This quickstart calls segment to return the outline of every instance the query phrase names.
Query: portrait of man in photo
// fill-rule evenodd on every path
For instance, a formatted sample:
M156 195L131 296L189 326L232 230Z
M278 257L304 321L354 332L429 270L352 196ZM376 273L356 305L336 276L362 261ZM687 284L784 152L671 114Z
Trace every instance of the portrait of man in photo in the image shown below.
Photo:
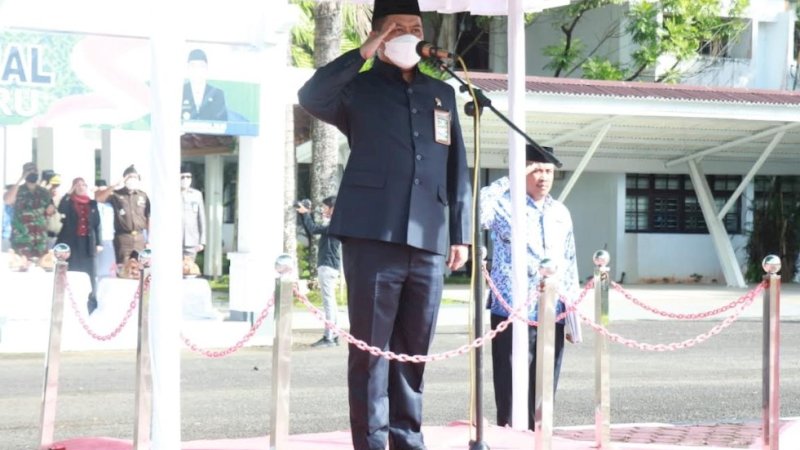
M187 79L184 83L182 105L182 120L227 121L228 115L224 92L220 89L208 84L208 59L206 53L200 49L193 49L188 56Z

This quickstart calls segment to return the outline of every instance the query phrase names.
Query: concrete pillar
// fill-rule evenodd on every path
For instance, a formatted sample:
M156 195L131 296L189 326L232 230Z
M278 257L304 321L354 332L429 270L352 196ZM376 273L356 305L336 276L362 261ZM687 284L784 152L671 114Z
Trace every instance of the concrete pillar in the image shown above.
M283 189L285 118L285 95L275 95L276 86L290 85L287 68L275 61L286 61L286 39L278 39L274 45L265 49L259 61L262 67L251 67L252 72L264 74L260 95L260 131L257 137L241 137L239 144L239 164L237 200L238 215L237 228L237 251L227 254L230 261L230 301L231 317L241 316L238 312L259 312L265 307L274 287L274 262L282 251L283 229Z
M142 177L142 187L148 194L152 193L152 173L149 149L151 145L151 133L147 131L139 131L112 129L102 131L101 140L101 159L100 170L102 178L106 179L109 185L121 181L124 169L133 163Z
M31 127L22 125L9 125L2 128L2 141L0 141L0 147L4 148L3 167L0 174L4 174L3 185L14 183L18 180L22 172L22 167L25 163L33 160L33 135Z
M223 201L223 187L224 163L222 155L210 155L205 157L205 189L204 196L206 212L206 244L204 252L204 273L210 276L217 277L222 275L222 260L223 256L222 247Z
M47 169L52 169L61 176L62 186L60 190L61 195L65 194L70 188L72 179L82 176L91 187L94 183L95 173L95 151L100 142L95 142L86 134L86 130L75 127L59 127L57 128L38 128L37 133L37 150L36 161L40 171Z

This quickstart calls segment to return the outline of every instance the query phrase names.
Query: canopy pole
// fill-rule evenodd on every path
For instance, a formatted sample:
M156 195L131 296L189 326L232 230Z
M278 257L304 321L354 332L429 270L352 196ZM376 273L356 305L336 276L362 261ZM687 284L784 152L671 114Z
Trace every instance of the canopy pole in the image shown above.
M525 140L516 132L509 130L509 170L512 211L511 235L512 277L512 298L515 306L524 303L528 297L528 277L526 259L526 229L524 209L526 205L525 174ZM525 34L523 0L508 0L508 42L509 118L512 123L525 125ZM528 406L529 388L528 365L528 330L525 324L518 322L512 328L512 427L521 430L528 429Z
M725 216L738 199L766 161L776 147L782 140L785 135L784 130L775 135L770 143L751 168L741 182L737 188L719 212L717 217L719 220L723 220Z
M593 156L602 141L611 127L611 123L607 123L597 135L575 170L571 175L566 185L558 197L559 202L564 202L575 185Z

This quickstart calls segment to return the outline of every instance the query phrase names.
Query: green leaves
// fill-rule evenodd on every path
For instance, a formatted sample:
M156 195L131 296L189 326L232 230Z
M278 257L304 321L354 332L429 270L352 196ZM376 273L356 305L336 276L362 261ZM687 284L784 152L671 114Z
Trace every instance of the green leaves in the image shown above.
M561 10L561 15L553 25L563 33L565 38L559 45L546 47L542 53L550 59L545 67L554 71L555 76L572 73L579 66L584 78L603 79L636 79L646 73L651 75L660 61L669 61L670 67L660 68L655 81L680 81L682 63L692 61L704 45L719 50L720 56L724 53L725 47L731 44L745 27L746 22L737 18L749 4L749 0L670 0L629 2L623 18L624 24L623 29L632 44L628 59L616 51L625 47L611 45L616 50L598 54L605 41L620 37L610 32L603 36L593 49L589 49L574 37L580 22L589 11L624 3L618 0L580 0ZM619 61L631 61L625 65Z

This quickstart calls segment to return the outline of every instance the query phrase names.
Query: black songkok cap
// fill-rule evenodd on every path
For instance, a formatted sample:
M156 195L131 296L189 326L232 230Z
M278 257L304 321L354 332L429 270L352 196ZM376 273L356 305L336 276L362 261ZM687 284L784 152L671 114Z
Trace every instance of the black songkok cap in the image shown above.
M376 21L386 16L395 14L412 15L416 15L421 17L421 13L418 2L417 0L375 0L372 19L373 28L375 25Z
M552 163L552 161L546 159L544 155L541 155L531 144L526 144L526 161L533 162ZM554 149L552 147L542 146L541 148L551 155L554 153Z
M180 172L181 174L188 173L192 173L192 167L190 163L184 162L180 164Z
M123 177L127 177L129 175L133 174L138 175L138 173L134 166L135 165L129 165L123 172Z

